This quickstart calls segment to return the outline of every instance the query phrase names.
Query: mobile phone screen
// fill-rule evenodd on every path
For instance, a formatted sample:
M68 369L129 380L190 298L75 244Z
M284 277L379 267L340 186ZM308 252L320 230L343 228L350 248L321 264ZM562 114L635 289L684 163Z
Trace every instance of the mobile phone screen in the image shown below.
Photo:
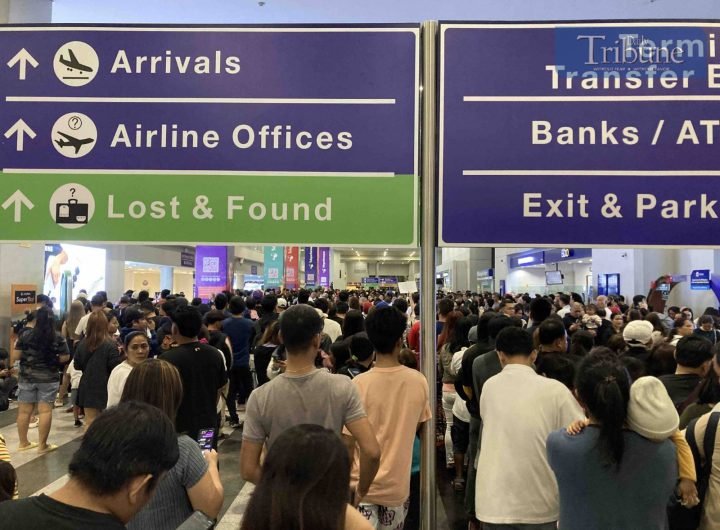
M211 450L213 447L213 442L215 431L214 427L209 429L201 429L199 433L197 441L202 451L203 450Z

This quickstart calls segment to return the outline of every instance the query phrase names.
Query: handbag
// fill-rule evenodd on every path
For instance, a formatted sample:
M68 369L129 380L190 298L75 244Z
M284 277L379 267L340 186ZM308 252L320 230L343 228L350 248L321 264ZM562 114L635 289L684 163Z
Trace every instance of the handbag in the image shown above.
M683 506L678 498L674 496L667 510L670 530L695 530L699 527L704 499L707 491L711 469L716 435L720 418L720 412L711 412L703 441L705 460L702 461L695 436L695 427L699 418L692 420L688 425L685 432L686 439L691 449L695 463L698 495L700 502L697 506L690 508Z

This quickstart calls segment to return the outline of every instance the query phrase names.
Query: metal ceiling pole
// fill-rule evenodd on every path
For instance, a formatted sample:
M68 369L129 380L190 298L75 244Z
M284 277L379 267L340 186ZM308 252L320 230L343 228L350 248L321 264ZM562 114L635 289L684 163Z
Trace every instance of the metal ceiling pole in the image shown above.
M429 399L433 417L423 426L423 438L421 458L421 518L423 530L436 530L436 474L435 413L437 409L436 398L436 370L435 351L436 345L435 322L435 233L437 224L435 203L436 163L435 139L436 135L436 44L437 22L423 22L422 29L423 55L422 133L421 258L422 263L420 292L421 296L421 369L427 380L429 387Z

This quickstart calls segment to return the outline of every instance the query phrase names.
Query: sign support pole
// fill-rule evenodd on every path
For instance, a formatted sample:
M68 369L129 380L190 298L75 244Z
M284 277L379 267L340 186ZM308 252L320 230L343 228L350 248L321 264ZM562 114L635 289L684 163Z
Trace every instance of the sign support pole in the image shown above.
M424 424L423 431L421 459L421 526L423 530L434 530L436 526L436 476L435 411L437 411L435 350L436 346L435 321L435 268L436 192L435 188L436 160L435 140L436 136L436 46L437 22L425 22L422 26L423 58L422 103L422 141L421 258L420 314L421 322L421 369L428 382L430 407L433 412L432 418Z

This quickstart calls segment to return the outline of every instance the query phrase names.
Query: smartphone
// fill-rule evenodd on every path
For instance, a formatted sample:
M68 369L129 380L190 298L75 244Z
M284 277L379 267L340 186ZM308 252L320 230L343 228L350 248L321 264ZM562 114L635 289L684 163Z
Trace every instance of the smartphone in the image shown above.
M202 451L208 450L208 451L213 449L213 442L215 434L215 428L210 428L208 429L201 429L198 436L197 441Z
M196 511L176 529L178 530L206 530L210 529L214 525L214 521L208 518L202 511Z

